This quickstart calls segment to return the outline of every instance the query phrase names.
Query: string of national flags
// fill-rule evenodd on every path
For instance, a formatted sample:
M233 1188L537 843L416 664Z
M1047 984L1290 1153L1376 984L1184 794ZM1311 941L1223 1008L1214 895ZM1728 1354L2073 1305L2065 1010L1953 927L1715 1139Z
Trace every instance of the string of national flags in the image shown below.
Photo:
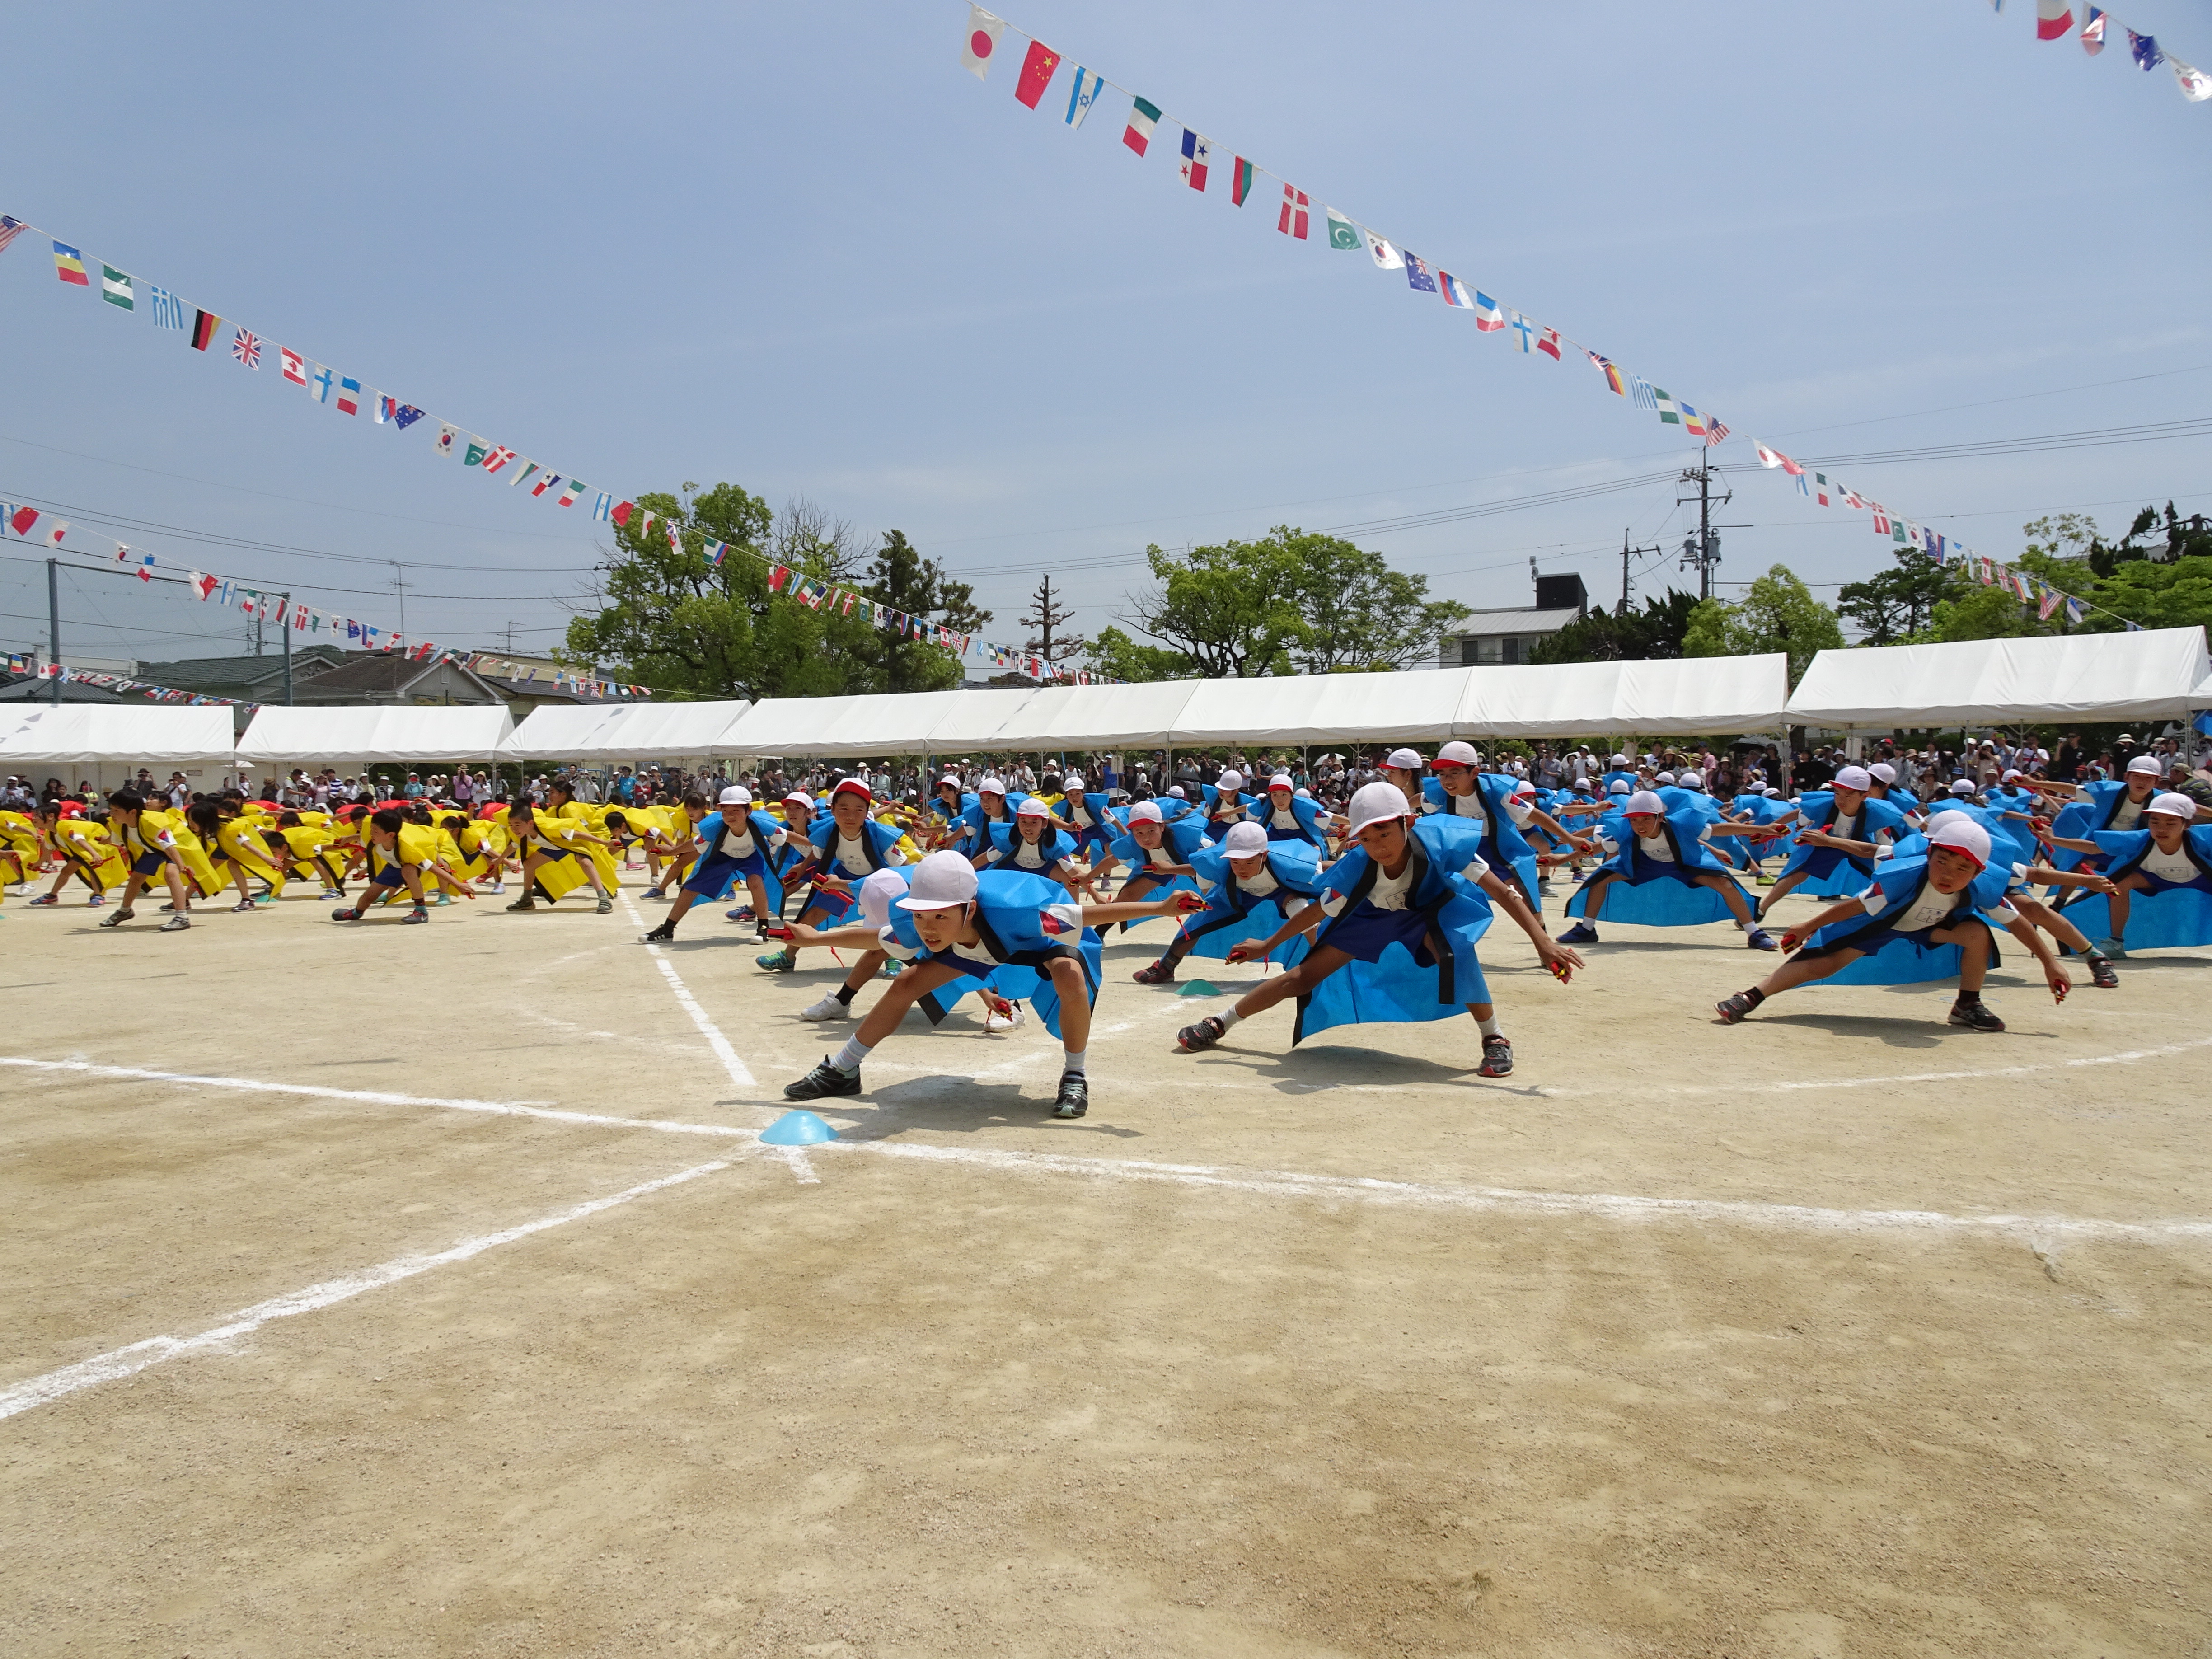
M2197 103L2212 100L2212 76L2197 70L2160 46L2155 37L2127 27L2100 7L2086 6L2078 40L2085 53L2094 58L2104 51L2110 33L2115 29L2126 35L2130 59L2145 73L2154 71L2162 62L2171 67L2184 97ZM2070 0L2037 0L2037 39L2048 41L2063 39L2074 30L2075 16ZM1992 10L2002 11L2004 0L1991 0Z
M1729 436L1729 428L1713 415L1621 368L1613 359L1526 316L1332 205L1322 204L1328 246L1342 252L1367 251L1378 268L1404 270L1411 291L1437 294L1447 307L1472 313L1478 332L1503 334L1526 356L1544 355L1560 363L1577 352L1601 374L1608 390L1712 447ZM1876 530L1898 544L1917 546L1945 564L1961 562L1989 586L2001 586L2038 607L2044 621L2063 606L2071 624L2100 606L2060 592L2038 579L1976 555L1917 522L1837 486L1754 439L1763 466L1785 470L1805 495L1873 510ZM1160 106L1087 66L1078 66L1068 86L1063 122L1078 130L1101 94L1109 88L1133 100L1121 143L1143 158L1164 115ZM1241 209L1261 175L1282 185L1277 232L1293 240L1310 240L1311 203L1307 191L1231 149L1230 198ZM980 79L987 79L1010 25L972 1L960 61ZM1016 29L1029 43L1015 86L1016 100L1033 110L1040 107L1063 62L1060 52ZM1207 191L1221 153L1211 138L1182 124L1179 177L1195 191ZM2191 99L2212 96L2212 83L2167 53ZM2092 7L2082 41L2092 55L2100 49L2107 15ZM2128 30L2131 47L2147 69L2158 62L2156 43ZM2066 0L2038 0L2046 17L2055 9L2067 19L2058 34L2072 26Z
M88 261L79 248L12 216L0 215L0 252L27 232L50 237L58 279L64 285L91 289L93 264L98 264L100 298L120 311L136 313L143 298L155 327L187 335L192 349L206 353L217 343L227 323L231 331L228 356L246 369L259 372L265 359L275 363L283 382L305 389L313 401L351 418L367 412L374 424L404 431L420 421L433 420L438 429L433 453L521 489L563 509L590 501L591 519L649 536L658 521L672 552L684 551L683 532L676 521L547 467L508 446L497 444L285 346L267 340L234 319L185 302L175 294L101 261ZM1118 683L1085 671L1066 671L1035 653L994 644L797 572L745 548L702 535L702 550L710 567L720 568L734 551L768 565L770 592L819 610L860 620L964 658L973 652L991 666L1042 680L1063 679L1083 684ZM314 633L327 626L378 649L384 630L302 605L289 625ZM115 542L116 557L154 568L155 559ZM69 525L54 520L40 535L58 547ZM225 582L231 592L260 605L260 592ZM604 695L646 695L644 689L614 686ZM9 507L9 526L20 514L32 509ZM30 536L28 524L15 533Z
M2089 601L2063 592L2032 573L2003 565L1883 506L1762 442L1753 441L1762 468L1778 469L1794 479L1798 491L1825 508L1842 506L1870 513L1874 532L1895 545L1916 548L1943 566L1957 565L1985 586L2004 588L2023 602L2036 605L2039 620L2049 621L2063 606L2069 626L2079 626L2092 610L2124 623L2127 631L2140 631L2140 625Z

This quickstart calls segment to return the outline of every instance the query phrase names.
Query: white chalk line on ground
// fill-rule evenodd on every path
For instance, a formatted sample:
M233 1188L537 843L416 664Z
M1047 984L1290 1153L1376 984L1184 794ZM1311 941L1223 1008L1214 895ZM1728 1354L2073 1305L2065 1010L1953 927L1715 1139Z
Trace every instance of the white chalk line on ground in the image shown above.
M216 1327L188 1337L161 1336L127 1345L0 1390L0 1419L55 1401L86 1388L125 1378L169 1360L218 1349L248 1335L268 1322L316 1311L443 1266L464 1261L498 1247L732 1167L736 1159L722 1159L696 1166L499 1231L470 1239L434 1254L404 1256L241 1310Z
M1963 1216L1938 1211L1859 1210L1758 1201L1527 1190L1218 1166L1091 1158L864 1139L823 1143L812 1152L872 1155L1019 1173L1133 1180L1306 1200L1365 1201L1543 1216L1580 1216L1620 1220L1688 1219L1790 1230L1975 1233L2009 1231L2118 1239L2185 1239L2212 1237L2212 1220L2175 1218L2135 1223L2048 1215ZM386 1104L489 1112L585 1125L757 1141L759 1131L735 1127L629 1119L498 1103L180 1074L73 1061L51 1061L0 1056L0 1065ZM805 1148L775 1148L800 1183L814 1184L818 1179ZM2166 1050L2146 1050L2136 1058L2154 1058Z
M758 1087L757 1082L735 1050L695 998L657 944L644 946L660 970L678 1002L701 1031L736 1086L750 1090ZM622 903L634 924L644 929L644 919L626 890L622 891Z

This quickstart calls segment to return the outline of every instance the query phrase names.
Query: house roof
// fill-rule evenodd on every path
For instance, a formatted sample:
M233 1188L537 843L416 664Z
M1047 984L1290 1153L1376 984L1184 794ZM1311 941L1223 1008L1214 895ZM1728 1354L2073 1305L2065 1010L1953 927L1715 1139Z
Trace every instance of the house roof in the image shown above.
M0 676L0 703L34 703L52 701L52 681L36 676ZM63 683L63 702L82 704L119 704L131 699L106 689L73 679Z
M1489 637L1553 633L1580 618L1581 611L1574 607L1544 609L1529 607L1476 611L1452 629L1452 638Z
M490 684L458 662L443 663L437 658L418 661L400 652L350 653L339 664L295 684L295 702L322 702L336 699L402 697L418 684L446 666L480 690L486 702L503 700Z
M142 662L136 678L149 683L182 689L226 684L255 684L281 681L284 660L281 651L261 654L185 659L165 662ZM341 662L349 655L342 647L320 642L295 649L292 658L295 682Z

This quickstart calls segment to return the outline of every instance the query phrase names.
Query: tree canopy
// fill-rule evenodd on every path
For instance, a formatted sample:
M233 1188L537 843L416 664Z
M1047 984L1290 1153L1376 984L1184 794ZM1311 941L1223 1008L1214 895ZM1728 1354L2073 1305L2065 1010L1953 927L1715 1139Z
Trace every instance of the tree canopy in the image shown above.
M1820 603L1789 568L1778 563L1753 582L1741 600L1706 599L1692 610L1682 646L1684 657L1787 653L1790 684L1796 685L1819 650L1841 648L1844 643L1837 611Z
M1528 659L1538 664L1642 659L1674 659L1683 655L1683 640L1698 600L1694 595L1670 589L1664 599L1647 596L1640 611L1622 601L1609 617L1602 605L1593 606L1588 614L1534 645Z
M1131 599L1133 625L1160 644L1141 643L1119 628L1106 628L1093 644L1093 659L1102 672L1121 679L1163 679L1196 674L1221 678L1404 668L1434 662L1440 639L1471 613L1458 603L1431 599L1425 577L1393 569L1382 556L1329 536L1280 525L1261 538L1171 553L1151 545L1146 554L1156 587Z

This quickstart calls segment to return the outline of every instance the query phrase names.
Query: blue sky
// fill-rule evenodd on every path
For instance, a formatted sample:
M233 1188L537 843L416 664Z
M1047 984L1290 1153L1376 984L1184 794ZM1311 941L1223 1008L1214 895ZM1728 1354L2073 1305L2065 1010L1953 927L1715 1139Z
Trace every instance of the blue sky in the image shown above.
M1695 456L1581 363L1523 357L1364 258L1277 236L1272 193L1232 209L1225 161L1238 152L1498 297L1724 418L1736 435L1716 459L1747 463L1752 434L1803 456L1899 451L2209 416L2212 106L2185 103L2169 73L2034 40L2031 0L1872 0L1837 7L1598 3L1345 6L1023 0L988 83L960 69L963 0L894 5L67 6L22 9L10 21L11 92L0 104L0 207L110 263L533 458L622 493L731 479L777 502L803 495L869 535L894 527L975 584L1005 641L1040 572L1053 570L1093 631L1143 582L1143 547L1336 526L1474 606L1528 603L1528 558L1618 594L1620 540L1680 542L1672 484L1386 529L1385 522L1668 471ZM266 365L257 375L56 283L45 243L24 237L0 259L9 394L0 406L0 490L182 564L292 586L310 603L392 625L401 561L410 632L471 648L550 644L597 552L589 520L431 458L428 422L402 434L316 407ZM2036 514L2083 509L2118 528L2146 501L2212 510L2212 437L1836 467L1845 482L2000 557ZM1778 560L1821 584L1863 577L1887 559L1863 514L1819 511L1770 475L1735 474L1722 578L1741 582ZM228 648L238 619L124 582L78 576L65 599L72 651L149 659ZM1074 64L1093 64L1167 112L1146 160L1121 147L1127 100L1110 91L1079 132L1059 119ZM2123 15L2198 64L2212 64L2212 15L2182 0L2140 0ZM0 562L0 643L43 640L42 569ZM1066 54L1060 79L1036 112L1012 97L1025 30ZM1204 197L1181 185L1173 155L1183 121L1211 137L1224 164Z

